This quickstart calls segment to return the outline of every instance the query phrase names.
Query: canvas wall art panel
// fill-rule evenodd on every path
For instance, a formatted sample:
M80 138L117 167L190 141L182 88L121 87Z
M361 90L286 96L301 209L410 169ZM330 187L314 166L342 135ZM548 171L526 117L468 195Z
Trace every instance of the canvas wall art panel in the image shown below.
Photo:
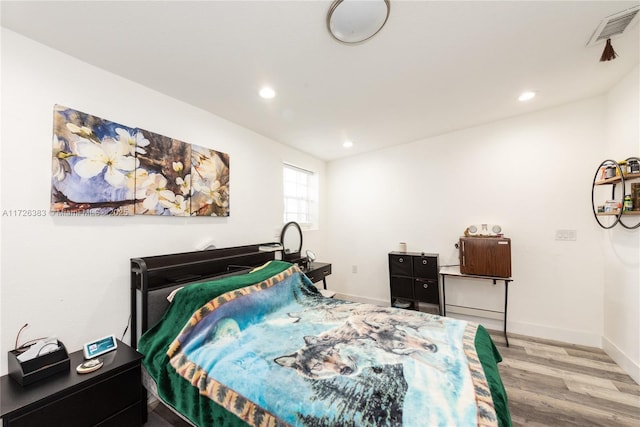
M56 105L54 109L53 128L51 212L68 212L101 215L134 215L135 171L138 166L138 161L135 156L136 143L142 136L137 129L129 127L62 106Z
M139 162L135 172L136 180L136 197L135 214L153 215L189 216L191 209L190 203L191 181L191 145L184 142L144 130L140 130L145 146L139 146L136 157Z
M123 125L66 107L55 105L54 111L51 212L80 213L98 215L215 216L229 216L229 155L215 150L191 144L142 129Z
M191 214L194 216L216 216L225 217L230 215L229 204L229 177L230 167L228 154L196 145L192 145L191 170L191 179L192 183L191 196Z

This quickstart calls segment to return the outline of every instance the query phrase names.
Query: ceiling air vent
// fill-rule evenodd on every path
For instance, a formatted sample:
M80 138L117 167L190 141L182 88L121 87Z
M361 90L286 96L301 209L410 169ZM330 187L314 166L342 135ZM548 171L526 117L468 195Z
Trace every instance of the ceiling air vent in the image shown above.
M635 6L620 12L609 16L602 20L586 46L592 46L597 44L602 41L622 35L626 30L632 28L640 17L640 6Z

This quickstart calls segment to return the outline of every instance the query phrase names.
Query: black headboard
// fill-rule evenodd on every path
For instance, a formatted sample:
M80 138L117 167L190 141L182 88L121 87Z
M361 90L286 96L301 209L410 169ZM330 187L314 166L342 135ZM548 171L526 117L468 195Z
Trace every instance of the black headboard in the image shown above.
M236 272L240 273L245 272L268 261L275 259L275 251L260 251L260 244L242 246L172 254L137 258L131 258L130 284L131 288L131 344L133 348L137 348L137 338L149 328L151 321L156 321L159 317L158 311L164 311L164 305L168 305L165 298L171 290L190 283L199 282ZM149 296L161 290L166 292L158 292L162 297L152 301ZM161 302L156 305L156 300ZM140 320L140 328L137 327Z

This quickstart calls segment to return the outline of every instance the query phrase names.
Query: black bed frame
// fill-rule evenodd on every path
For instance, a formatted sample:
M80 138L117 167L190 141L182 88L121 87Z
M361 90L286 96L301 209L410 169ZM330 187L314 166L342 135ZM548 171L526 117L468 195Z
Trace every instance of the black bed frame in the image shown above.
M262 244L249 245L207 250L137 258L131 258L130 284L131 288L131 321L130 342L133 349L137 348L137 341L140 335L161 318L169 303L166 298L172 290L192 283L199 282L232 274L238 274L246 272L275 258L276 252L259 250Z

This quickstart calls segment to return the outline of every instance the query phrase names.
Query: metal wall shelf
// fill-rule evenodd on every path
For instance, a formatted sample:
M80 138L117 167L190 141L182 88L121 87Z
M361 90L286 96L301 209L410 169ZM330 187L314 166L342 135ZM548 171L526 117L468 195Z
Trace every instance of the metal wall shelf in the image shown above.
M613 160L604 160L598 167L594 176L592 187L592 209L597 222L603 229L610 229L619 224L628 229L635 229L640 227L640 219L633 225L626 224L622 218L635 217L640 216L640 207L634 205L634 210L628 211L624 211L623 206L626 189L626 184L631 181L640 180L640 173L629 173L621 167L619 163ZM606 212L598 212L596 200L596 187L611 185L612 187L611 200L617 201L620 204L621 208L614 211ZM616 172L615 176L607 178L602 178L602 169L608 167L615 167ZM624 160L627 165L630 161L640 161L639 157L630 157ZM620 195L616 197L616 190L619 186L621 189Z

